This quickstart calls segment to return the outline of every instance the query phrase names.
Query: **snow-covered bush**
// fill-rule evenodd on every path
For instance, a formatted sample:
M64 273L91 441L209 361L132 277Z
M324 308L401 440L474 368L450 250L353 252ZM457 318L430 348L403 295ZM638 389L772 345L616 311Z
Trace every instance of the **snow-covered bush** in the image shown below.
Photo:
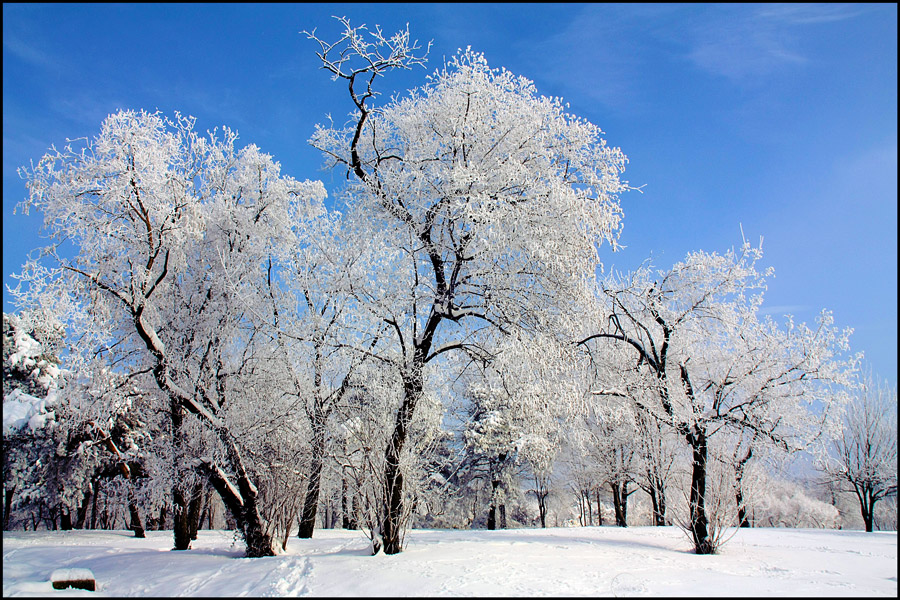
M769 477L765 485L765 493L757 495L751 511L752 522L757 526L776 527L838 529L841 524L841 518L837 508L810 495L797 483Z

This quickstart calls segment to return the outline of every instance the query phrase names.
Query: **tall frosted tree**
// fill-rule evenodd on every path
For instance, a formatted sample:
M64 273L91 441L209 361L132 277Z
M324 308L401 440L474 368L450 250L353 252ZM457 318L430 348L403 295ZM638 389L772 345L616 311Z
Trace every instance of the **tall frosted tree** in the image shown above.
M377 106L375 80L393 69L410 68L425 62L406 30L389 38L342 20L344 32L333 44L309 34L320 46L319 56L324 68L347 87L353 111L348 125L318 127L310 142L327 156L329 166L345 170L350 180L346 193L360 225L369 227L371 243L382 251L382 266L373 268L368 290L359 293L388 326L391 345L373 349L388 358L402 380L403 395L385 452L384 550L391 554L401 551L403 480L401 461L410 426L424 392L425 368L447 351L467 351L473 332L480 328L548 327L554 318L570 311L572 298L581 294L599 266L598 249L604 243L615 245L620 227L619 194L628 187L619 177L627 160L619 149L607 146L599 127L568 113L561 100L539 95L532 82L502 69L491 69L482 55L467 49L460 52L430 76L424 86Z
M710 533L707 490L711 438L723 431L749 432L755 443L766 443L789 453L805 447L820 436L839 405L859 357L848 356L850 330L835 327L833 317L825 310L812 327L789 320L783 325L760 313L766 273L757 271L756 264L763 252L746 243L723 254L694 252L668 270L656 272L646 266L629 275L606 282L604 292L608 303L598 320L603 329L582 340L579 344L601 344L608 351L624 352L632 357L636 378L622 377L622 372L594 391L595 395L625 398L644 414L674 428L691 449L691 471L688 531L698 554L715 553L717 539Z
M885 383L868 374L855 392L839 425L838 430L829 442L831 446L830 451L822 463L822 468L832 481L842 489L849 490L856 496L866 532L872 532L875 527L875 507L880 500L897 496L897 392Z
M245 330L241 286L261 286L271 274L272 247L293 243L291 225L314 213L325 194L321 184L301 183L280 174L279 165L254 146L235 149L236 134L227 129L204 136L194 131L194 120L178 115L172 120L155 113L123 111L106 118L96 139L73 141L63 151L53 150L24 172L30 193L22 208L41 210L47 232L58 241L37 260L26 264L21 279L29 285L18 295L22 306L37 305L50 293L70 298L82 312L80 348L116 356L118 368L127 373L148 372L169 401L175 474L173 494L176 550L190 546L190 529L187 525L188 492L183 481L196 465L214 485L240 527L250 556L265 556L274 553L256 504L258 493L235 430L229 424L230 399L249 333ZM196 419L221 445L218 455L195 456L184 437L186 417Z

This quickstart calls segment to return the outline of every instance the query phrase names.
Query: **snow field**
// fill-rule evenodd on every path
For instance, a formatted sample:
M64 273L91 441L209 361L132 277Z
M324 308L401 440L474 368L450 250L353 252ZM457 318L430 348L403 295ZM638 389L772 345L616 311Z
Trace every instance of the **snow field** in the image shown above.
M897 532L876 532L758 528L738 531L717 556L695 556L681 531L673 527L591 527L491 531L415 530L408 533L405 552L392 556L368 556L368 539L359 531L317 530L313 540L290 539L285 553L274 558L242 559L242 546L229 531L201 531L191 551L171 552L172 532L148 532L146 540L136 539L126 531L3 532L3 596L327 596L350 597L427 596L795 596L837 597L897 595ZM49 576L56 569L88 568L96 576L98 591L52 590Z

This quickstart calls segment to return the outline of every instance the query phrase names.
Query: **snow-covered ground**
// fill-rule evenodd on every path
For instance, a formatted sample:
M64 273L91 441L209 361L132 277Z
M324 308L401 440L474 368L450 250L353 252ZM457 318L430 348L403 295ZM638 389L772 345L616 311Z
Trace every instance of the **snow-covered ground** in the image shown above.
M688 551L689 545L679 528L595 527L492 531L414 530L408 534L406 551L396 556L368 556L368 540L359 531L317 530L313 540L290 539L286 553L273 558L241 559L242 545L227 531L201 531L192 550L173 553L171 532L148 532L147 539L135 539L128 531L3 532L3 596L300 596L643 596L897 596L897 532L876 532L750 528L738 531L717 556L698 556ZM60 568L87 568L96 576L98 592L51 589L50 574Z

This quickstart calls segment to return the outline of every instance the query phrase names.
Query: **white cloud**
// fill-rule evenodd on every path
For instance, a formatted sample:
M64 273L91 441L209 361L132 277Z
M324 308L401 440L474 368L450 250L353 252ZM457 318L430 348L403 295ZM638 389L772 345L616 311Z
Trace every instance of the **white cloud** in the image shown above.
M800 48L800 38L804 26L849 19L859 15L861 11L850 5L811 5L767 5L762 7L742 5L727 5L711 6L693 19L685 33L690 47L686 56L697 66L713 74L725 77L736 83L758 83L767 76L785 68L801 66L809 61Z

